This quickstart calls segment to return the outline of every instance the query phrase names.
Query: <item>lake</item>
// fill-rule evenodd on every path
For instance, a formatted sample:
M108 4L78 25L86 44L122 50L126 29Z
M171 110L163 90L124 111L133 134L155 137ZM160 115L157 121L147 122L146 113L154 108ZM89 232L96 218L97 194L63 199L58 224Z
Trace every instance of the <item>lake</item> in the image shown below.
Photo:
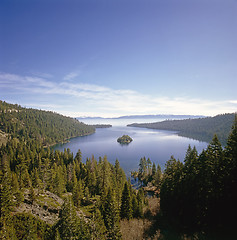
M129 175L129 171L138 170L140 159L144 156L156 164L160 164L163 170L167 160L169 160L172 154L177 159L183 160L189 144L193 147L195 145L199 153L205 148L207 147L207 143L183 137L178 136L176 132L160 130L155 130L142 128L126 127L127 124L138 122L136 123L145 122L154 122L159 120L149 119L84 119L83 122L90 124L111 124L114 126L110 128L98 128L94 134L87 136L79 137L71 139L68 143L55 145L54 149L62 151L66 148L68 148L76 155L79 148L82 153L82 158L84 162L93 155L98 160L99 157L107 156L108 161L114 164L115 160L118 159L122 168L123 168L126 174ZM117 142L117 138L125 134L128 135L134 140L128 145L122 145ZM165 119L158 119L161 121Z

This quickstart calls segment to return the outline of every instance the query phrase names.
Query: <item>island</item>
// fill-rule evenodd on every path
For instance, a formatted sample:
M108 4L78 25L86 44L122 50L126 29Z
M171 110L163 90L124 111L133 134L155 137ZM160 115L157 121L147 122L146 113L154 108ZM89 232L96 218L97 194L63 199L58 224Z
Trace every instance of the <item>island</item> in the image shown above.
M128 144L132 142L133 140L130 136L126 135L122 135L124 136L118 138L117 141L118 142L121 144Z

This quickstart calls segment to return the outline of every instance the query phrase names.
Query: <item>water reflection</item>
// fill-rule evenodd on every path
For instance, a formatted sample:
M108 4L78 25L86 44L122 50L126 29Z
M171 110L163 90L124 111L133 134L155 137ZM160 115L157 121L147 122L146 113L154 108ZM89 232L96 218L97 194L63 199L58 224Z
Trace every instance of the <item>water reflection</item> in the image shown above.
M116 159L118 159L122 168L125 170L126 174L130 172L138 169L139 162L142 157L150 158L151 161L161 165L163 169L167 160L169 160L171 155L182 161L184 157L189 144L193 147L195 145L199 154L207 145L207 143L194 140L178 136L175 132L147 129L127 127L125 126L115 126L111 128L97 129L95 134L82 137L74 138L68 143L55 146L54 148L62 151L66 148L69 148L75 155L79 148L82 153L82 157L84 162L93 155L97 159L106 155L109 160L113 165ZM133 138L133 141L128 145L122 145L117 142L117 138L125 134Z

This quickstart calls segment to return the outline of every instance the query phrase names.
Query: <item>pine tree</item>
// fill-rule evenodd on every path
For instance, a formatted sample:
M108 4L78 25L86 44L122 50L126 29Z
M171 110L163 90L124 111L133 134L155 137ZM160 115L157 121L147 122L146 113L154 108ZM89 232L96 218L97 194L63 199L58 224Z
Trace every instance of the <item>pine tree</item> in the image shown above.
M105 240L106 238L106 228L104 224L104 221L101 214L100 210L97 208L96 208L94 213L93 214L93 222L91 228L91 233L92 237L91 239L97 240L97 239L101 240Z
M24 193L23 195L22 191L18 190L14 195L15 195L16 205L18 208L20 205L24 200Z
M138 208L138 204L137 197L135 194L133 194L132 199L132 210L133 216L134 218L138 218L139 216L138 212L139 212Z
M156 166L154 162L153 161L152 168L152 172L153 180L156 173Z
M35 192L33 187L31 185L29 192L29 198L32 204L34 204L34 203L36 199L36 197Z
M125 182L122 194L121 204L121 208L120 215L122 219L127 218L125 219L129 219L128 220L132 218L132 200L130 194L130 192L127 182Z
M110 240L116 240L121 239L121 235L119 227L119 218L118 211L116 208L115 200L114 199L114 195L113 191L109 188L108 193L106 197L103 209L104 209L103 215L105 226L107 230L107 239Z
M60 234L61 239L67 240L78 239L78 240L83 239L91 239L88 228L83 220L78 217L75 208L71 199L72 198L67 198L64 203L61 210L60 215L60 219L57 225L58 230Z
M154 177L153 176L154 185L160 187L161 182L162 174L161 168L159 164L157 164L157 167Z
M26 234L24 237L24 239L29 240L36 240L38 239L36 231L37 231L37 226L36 222L34 222L32 217L30 216L28 219L27 223L27 227Z
M220 219L222 220L221 225L225 230L225 232L229 232L231 236L232 237L236 235L236 231L235 230L236 226L235 222L236 222L237 211L236 207L237 197L237 113L235 116L235 120L225 148L225 164L223 174L225 177L225 179L222 197L220 212Z
M73 201L75 206L78 207L80 206L82 198L83 198L83 192L81 180L80 180L76 182L75 182L73 187L72 196Z
M152 163L150 159L150 158L147 159L147 163L148 173L146 173L150 175L151 173L152 167Z
M3 155L1 159L1 166L0 185L0 236L3 236L3 239L8 239L9 235L10 235L11 223L11 218L10 214L13 204L13 197L10 184L11 182L10 173L10 169L8 163L7 156Z
M143 218L144 214L143 213L144 197L144 194L143 189L139 189L138 193L137 194L137 211L135 215L137 216L135 217L142 218Z
M62 194L65 190L65 180L63 176L64 176L64 174L63 170L61 166L59 166L58 168L57 166L55 178L53 181L54 191L57 195L61 196Z

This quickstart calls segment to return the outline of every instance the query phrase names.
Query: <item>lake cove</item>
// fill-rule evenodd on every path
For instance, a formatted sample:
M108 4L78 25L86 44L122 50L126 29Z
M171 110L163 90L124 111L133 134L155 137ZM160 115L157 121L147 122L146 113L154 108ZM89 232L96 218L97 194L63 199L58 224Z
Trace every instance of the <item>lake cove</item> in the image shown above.
M199 154L207 145L207 143L179 136L175 132L160 130L156 130L139 128L127 127L124 124L132 123L138 120L131 119L128 121L124 121L120 122L116 120L115 124L110 118L107 122L98 122L98 120L94 120L94 123L89 121L84 123L93 124L111 124L114 126L110 128L98 128L94 134L82 137L72 138L69 143L55 145L53 149L62 151L68 147L75 156L79 148L81 150L83 163L84 162L93 155L97 160L101 157L107 156L108 161L114 164L116 159L118 159L122 168L123 168L128 177L130 172L138 169L140 160L144 156L156 164L160 164L161 168L164 169L166 161L169 160L172 154L177 159L183 160L189 144L196 147ZM134 140L126 146L117 142L117 139L124 135L128 135Z

